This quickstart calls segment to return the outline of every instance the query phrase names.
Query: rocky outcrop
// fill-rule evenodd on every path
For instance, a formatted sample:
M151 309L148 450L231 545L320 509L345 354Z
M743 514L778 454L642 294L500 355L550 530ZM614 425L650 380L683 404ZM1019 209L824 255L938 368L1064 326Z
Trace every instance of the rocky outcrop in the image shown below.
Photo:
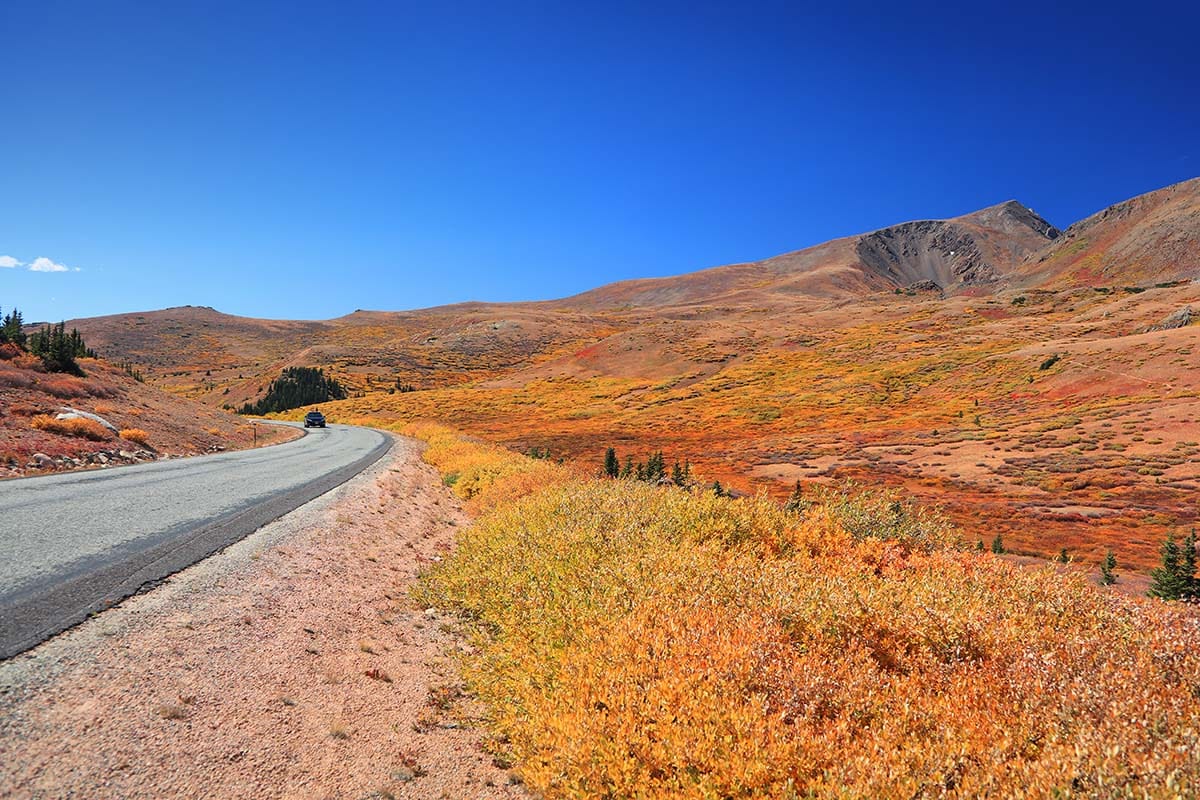
M1169 330L1189 326L1197 316L1190 305L1179 309L1166 317L1159 323L1140 329L1138 333Z
M1026 256L1060 235L1059 231L1031 210L1013 200L964 217L948 220L926 220L891 226L860 237L856 245L856 254L866 269L900 287L924 286L932 284L947 292L970 287L988 286L1000 282Z
M907 223L883 229L861 237L855 252L866 266L900 286L931 282L942 288L954 285L971 286L996 282L1000 276L995 267L986 260L978 245L967 231L949 222L937 221Z

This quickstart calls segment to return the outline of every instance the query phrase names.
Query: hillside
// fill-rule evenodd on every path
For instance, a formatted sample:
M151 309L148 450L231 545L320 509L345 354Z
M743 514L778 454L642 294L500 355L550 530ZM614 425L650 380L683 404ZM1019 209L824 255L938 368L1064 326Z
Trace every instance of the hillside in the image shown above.
M1091 286L1131 285L1136 286L1195 279L1200 272L1200 177L1170 186L1111 206L1069 227L1063 236L1043 252L1027 257L1014 276L1021 285L1050 288L1078 285Z
M292 438L293 430L261 425L257 434L246 421L228 413L181 398L145 384L104 360L87 358L79 360L84 376L45 372L37 358L6 350L0 356L0 478L86 467L97 467L240 448Z
M398 381L424 387L494 376L571 353L581 346L661 320L695 319L706 326L765 308L802 311L912 286L950 292L993 288L1025 257L1058 235L1058 231L1021 204L1011 201L957 219L906 223L757 262L715 268L676 277L620 282L555 302L502 304L470 303L407 312L361 311L327 321L288 321L234 317L206 307L184 307L70 321L98 348L134 363L159 384L172 391L222 404L239 405L265 388L264 380L290 365L331 366L361 391L379 389ZM715 336L716 341L740 338L737 331Z
M1043 557L1065 549L1092 565L1112 546L1123 564L1150 566L1165 533L1195 522L1194 492L1200 487L1200 426L1194 310L1199 310L1200 181L1191 181L1118 204L1068 228L1063 235L1023 205L1011 201L951 220L909 222L758 262L710 269L682 276L618 283L551 303L471 304L407 312L360 312L324 322L283 322L227 317L209 309L177 309L72 322L97 346L144 366L152 383L218 406L253 400L286 365L323 366L352 390L350 400L322 406L334 419L382 422L429 417L519 448L537 447L594 469L607 446L641 459L658 449L743 492L767 491L782 499L796 483L831 484L850 479L899 487L916 498L939 504L979 540L1001 534L1010 549Z

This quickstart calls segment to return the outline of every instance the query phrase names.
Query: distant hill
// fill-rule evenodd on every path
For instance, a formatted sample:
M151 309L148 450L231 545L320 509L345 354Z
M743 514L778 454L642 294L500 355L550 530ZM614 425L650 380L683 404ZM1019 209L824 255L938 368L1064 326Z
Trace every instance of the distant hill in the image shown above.
M323 367L353 392L385 391L398 385L431 388L484 380L513 385L536 375L708 375L756 341L778 338L764 317L824 314L860 302L878 303L883 295L990 296L1011 290L1116 284L1145 285L1194 277L1200 264L1200 180L1193 180L1114 205L1070 227L1064 234L1027 207L1013 200L952 219L907 222L759 261L712 268L672 277L624 281L551 302L498 304L470 303L404 312L360 311L326 321L267 320L230 316L206 307L185 307L70 321L101 353L136 364L158 387L232 409L260 399L272 379L289 366Z
M273 377L288 366L326 366L354 390L367 391L398 382L424 386L500 377L507 371L561 358L612 335L628 332L660 319L703 318L710 329L750 308L801 311L888 291L915 289L949 294L970 290L991 291L1001 286L1015 265L1059 234L1055 228L1019 203L1010 201L960 218L906 223L757 262L714 268L675 277L619 282L555 302L502 304L470 303L407 312L361 311L327 321L288 321L234 317L208 308L191 306L70 321L102 352L137 364L162 387L233 408L259 397ZM717 340L725 340L725 332L714 331Z
M593 309L619 307L675 307L705 303L752 303L783 299L819 301L851 299L876 292L917 287L952 293L974 288L992 289L1002 284L1018 264L1056 238L1060 232L1028 208L1013 200L957 218L903 223L858 236L844 238L761 261L714 268L675 277L635 280L611 284L558 302L562 306Z

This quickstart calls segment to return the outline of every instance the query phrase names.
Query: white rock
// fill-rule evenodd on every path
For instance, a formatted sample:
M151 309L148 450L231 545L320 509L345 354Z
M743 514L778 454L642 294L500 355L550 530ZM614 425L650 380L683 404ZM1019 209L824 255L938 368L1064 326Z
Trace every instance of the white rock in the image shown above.
M55 418L61 420L77 418L85 418L99 423L114 433L120 433L117 427L99 415L89 412L79 410L69 407L62 407L61 411Z

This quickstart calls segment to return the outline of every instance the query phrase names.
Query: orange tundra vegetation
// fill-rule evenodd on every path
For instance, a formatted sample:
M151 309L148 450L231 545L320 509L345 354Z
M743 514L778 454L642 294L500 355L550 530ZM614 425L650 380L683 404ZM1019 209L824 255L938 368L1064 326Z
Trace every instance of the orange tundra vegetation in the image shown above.
M942 517L884 493L825 488L790 512L764 496L734 501L703 491L594 478L465 438L444 427L424 423L405 429L428 442L426 458L480 515L450 556L425 575L420 593L424 602L458 609L478 645L463 659L468 685L489 705L497 743L531 788L549 798L616 797L1193 797L1200 783L1200 622L1187 606L1124 597L1098 590L1079 575L1023 569L989 554L972 552Z
M149 434L144 430L137 428L129 428L127 429L122 429L119 434L120 438L145 446L149 441Z
M34 416L31 421L31 426L36 429L52 433L83 438L93 441L103 441L111 438L111 432L99 423L93 420L79 417L59 420L49 415L42 414Z

